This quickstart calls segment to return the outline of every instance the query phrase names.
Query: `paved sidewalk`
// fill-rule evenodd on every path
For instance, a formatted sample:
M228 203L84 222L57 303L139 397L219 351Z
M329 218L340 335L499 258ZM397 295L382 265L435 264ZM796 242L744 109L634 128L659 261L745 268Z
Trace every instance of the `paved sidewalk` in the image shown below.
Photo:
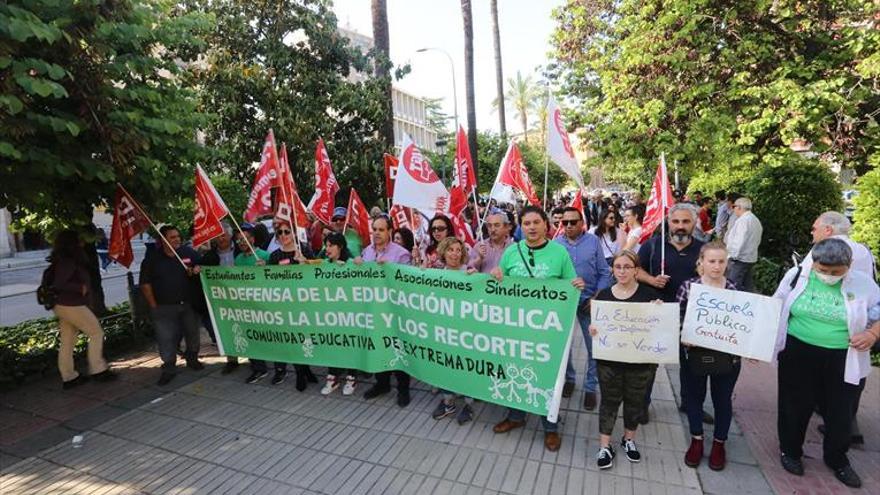
M222 493L441 493L577 494L608 493L633 494L732 493L770 493L744 443L731 440L731 465L720 475L685 467L682 460L688 439L673 398L673 390L663 369L658 373L650 424L640 429L638 441L645 460L635 465L618 456L612 469L600 473L595 466L598 421L596 413L581 410L581 393L562 402L562 449L556 453L546 452L537 418L531 417L527 427L504 435L495 435L490 428L503 416L502 408L478 402L475 421L460 427L453 419L433 420L429 415L439 399L426 384L414 382L413 401L406 409L397 408L393 394L367 403L360 396L367 386L361 384L355 397L321 397L315 384L304 393L296 392L291 379L274 388L266 380L256 385L245 385L246 365L230 376L219 375L222 358L208 357L209 368L201 372L181 370L170 391L154 387L159 361L148 352L117 364L123 377L115 384L93 384L62 394L56 376L33 383L5 396L0 407L0 492L9 493ZM579 369L583 369L584 350L581 344L575 354ZM84 445L75 449L70 439L81 432Z
M849 489L839 482L822 461L822 437L816 429L822 420L815 414L808 430L804 447L805 455L805 475L801 477L790 475L780 465L777 429L777 391L776 368L771 365L763 364L749 364L744 368L737 385L734 400L735 416L765 476L776 493L783 494L794 493L808 495L848 493L857 494L880 494L880 406L880 369L873 367L872 374L868 377L858 413L860 428L866 443L850 449L848 456L853 467L862 479L863 485L861 489Z

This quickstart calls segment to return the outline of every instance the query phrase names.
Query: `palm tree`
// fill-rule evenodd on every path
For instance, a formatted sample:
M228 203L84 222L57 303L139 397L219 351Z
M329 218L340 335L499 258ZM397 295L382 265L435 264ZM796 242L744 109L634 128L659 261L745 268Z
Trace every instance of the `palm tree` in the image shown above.
M475 104L474 71L473 32L473 24L471 3L470 0L461 0L465 46L465 74L466 96L468 131L468 138L469 148L474 161L474 174L478 174L477 151L477 133Z
M524 141L528 143L528 125L529 113L534 109L541 94L540 88L533 82L531 74L524 77L518 70L515 78L508 78L507 82L508 86L505 94L504 99L509 100L512 104L520 121L523 133ZM500 109L500 99L496 99L493 105Z
M495 60L497 95L500 103L497 107L499 118L499 125L501 137L506 139L506 124L505 107L503 99L504 85L501 50L497 0L491 0L490 4L493 34L493 40Z
M392 92L390 73L390 41L386 0L371 0L371 9L374 44L376 51L376 56L374 72L376 78L382 81L385 98L384 104L385 110L385 118L381 126L380 135L385 142L386 149L391 150L395 144L394 135Z

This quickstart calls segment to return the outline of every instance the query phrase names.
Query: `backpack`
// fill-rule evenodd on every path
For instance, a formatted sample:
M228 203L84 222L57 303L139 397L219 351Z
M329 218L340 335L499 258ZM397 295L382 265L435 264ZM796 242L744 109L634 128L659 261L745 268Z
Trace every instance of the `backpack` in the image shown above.
M43 305L45 309L50 310L56 305L57 299L57 291L53 286L55 275L55 263L51 263L44 271L41 278L41 282L36 292L37 300L39 304Z

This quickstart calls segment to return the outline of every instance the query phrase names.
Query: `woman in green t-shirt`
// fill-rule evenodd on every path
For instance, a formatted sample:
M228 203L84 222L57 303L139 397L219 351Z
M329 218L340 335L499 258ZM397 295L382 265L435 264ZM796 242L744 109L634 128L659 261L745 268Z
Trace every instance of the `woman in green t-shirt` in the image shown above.
M499 282L505 276L538 278L543 279L553 278L571 280L574 287L583 290L585 284L583 279L577 276L573 263L565 247L548 239L549 219L543 210L534 206L526 206L520 214L520 224L524 239L509 246L503 253L498 266L490 272ZM526 412L518 409L508 409L507 418L494 426L493 431L497 433L505 433L525 425ZM558 433L558 424L550 422L546 418L542 418L545 435L544 443L547 450L556 451L560 448L561 439Z
M861 487L861 480L850 465L846 455L850 441L850 427L860 382L870 372L869 349L878 339L877 330L868 329L868 309L880 300L880 290L871 278L855 270L850 270L853 252L844 240L830 238L817 243L812 250L812 259L790 270L782 280L774 296L784 300L776 348L778 353L778 430L783 468L794 475L803 475L802 448L807 428L816 406L820 407L825 423L825 435L823 441L823 460L833 471L838 480L850 487Z

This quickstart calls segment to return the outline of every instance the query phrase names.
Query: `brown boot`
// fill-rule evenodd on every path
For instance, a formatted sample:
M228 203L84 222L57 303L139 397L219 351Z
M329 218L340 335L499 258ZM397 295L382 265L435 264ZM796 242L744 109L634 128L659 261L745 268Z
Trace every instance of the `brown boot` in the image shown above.
M517 428L523 427L525 423L524 421L513 421L508 419L504 419L504 420L497 424L493 428L494 433L506 433Z
M546 432L545 435L544 442L545 448L549 451L553 452L558 451L561 445L561 439L560 435L556 432Z

